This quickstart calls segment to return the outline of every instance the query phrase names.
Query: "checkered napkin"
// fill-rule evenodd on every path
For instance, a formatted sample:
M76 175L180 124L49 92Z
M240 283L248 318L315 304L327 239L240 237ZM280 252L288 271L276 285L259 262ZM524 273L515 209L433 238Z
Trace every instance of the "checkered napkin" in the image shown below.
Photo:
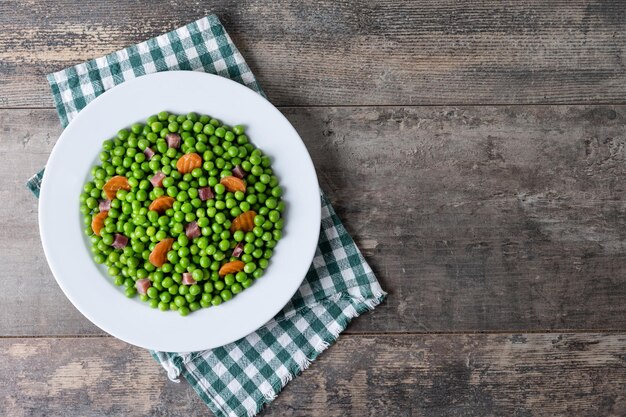
M311 267L296 294L278 315L256 331L237 341L215 349L190 353L151 352L166 370L170 379L175 380L181 375L186 379L217 416L254 416L266 404L273 400L285 384L302 371L325 349L334 342L352 318L372 309L382 301L386 295L352 239L346 231L327 198L321 193L322 219L320 238ZM74 116L92 100L105 91L129 79L153 72L171 70L185 70L204 71L233 79L263 94L254 76L216 16L211 15L168 33L97 59L48 75L56 108L64 128ZM43 170L29 180L27 186L38 197Z

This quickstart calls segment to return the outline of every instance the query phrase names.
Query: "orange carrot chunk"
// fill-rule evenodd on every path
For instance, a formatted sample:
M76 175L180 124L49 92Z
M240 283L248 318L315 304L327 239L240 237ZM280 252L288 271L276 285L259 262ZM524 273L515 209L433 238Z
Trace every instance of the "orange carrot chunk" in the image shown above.
M175 199L169 196L160 196L153 201L149 206L149 210L153 210L161 214L173 206Z
M101 231L104 227L104 222L108 215L108 211L102 211L93 216L92 220L91 227L93 231L96 235L100 236Z
M194 170L193 169L202 167L202 157L196 153L192 153L181 156L175 165L178 171L184 174L189 173Z
M167 259L166 257L173 244L174 240L173 238L166 238L156 244L149 256L149 262L156 267L161 267L166 263Z
M245 193L246 189L245 183L242 179L232 176L226 176L220 180L220 183L225 186L226 190L232 192L240 191Z
M103 187L104 192L109 200L113 200L116 196L117 191L121 189L127 190L127 191L131 189L130 185L126 177L122 176L115 176L108 180Z
M241 261L237 260L226 263L219 270L219 276L224 276L228 274L234 274L244 269L245 263Z
M250 210L243 213L238 216L233 220L230 228L230 232L232 233L238 230L243 230L241 231L247 232L251 231L254 227L254 219L257 214L255 211Z

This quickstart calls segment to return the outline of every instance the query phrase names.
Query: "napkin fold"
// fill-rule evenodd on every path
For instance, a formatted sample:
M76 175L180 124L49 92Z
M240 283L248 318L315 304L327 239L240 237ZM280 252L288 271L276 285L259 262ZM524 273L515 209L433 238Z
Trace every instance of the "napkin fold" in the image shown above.
M353 318L376 307L386 296L369 266L334 211L328 199L320 192L322 218L320 236L313 262L300 288L283 310L258 330L239 340L218 348L193 353L151 352L154 358L165 368L170 379L177 380L182 374L216 416L255 416L265 404L271 402L289 381L308 367L313 360L335 340ZM66 127L75 115L98 95L127 80L158 71L177 70L204 71L232 79L263 95L258 82L217 17L210 15L168 33L99 58L47 75L62 127ZM43 168L27 182L27 187L38 197L44 172Z

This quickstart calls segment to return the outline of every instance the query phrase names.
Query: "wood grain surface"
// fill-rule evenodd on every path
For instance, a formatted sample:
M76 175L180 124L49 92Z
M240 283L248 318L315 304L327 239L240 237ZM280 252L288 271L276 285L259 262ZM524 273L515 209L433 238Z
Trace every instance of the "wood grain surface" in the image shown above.
M626 188L622 179L626 177L626 106L498 106L490 107L286 108L282 110L301 134L314 160L322 186L391 296L375 313L357 320L350 330L355 332L476 331L506 331L556 329L624 329L626 325L626 295L624 238L626 234ZM4 335L66 335L100 333L65 300L48 269L39 242L35 201L24 189L24 179L43 165L60 130L53 110L0 110L0 140L4 164L0 165L0 177L9 182L0 191L0 198L15 204L0 206L0 228L17 239L3 240L0 261L12 277L29 277L10 284L14 290L0 292L0 332Z
M261 415L272 416L341 417L346 416L557 416L619 416L626 408L625 386L626 374L626 334L516 334L480 335L433 335L345 336L319 357L303 375L289 383L285 390ZM206 407L186 383L175 384L168 381L164 372L146 351L108 337L80 338L0 339L0 348L8 359L0 362L0 410L13 417L62 415L67 416L205 416L209 414Z
M293 123L311 152L323 188L389 294L387 302L352 323L342 337L300 377L291 382L263 416L399 416L626 416L626 185L626 68L626 2L615 0L564 1L412 0L239 1L5 0L0 2L0 273L0 416L206 416L209 410L186 383L173 384L147 352L104 335L73 308L54 281L44 258L37 230L37 202L24 187L25 180L43 165L61 132L44 75L153 37L214 12L218 15L271 99Z
M0 7L0 106L52 106L44 75L147 39L212 13L218 14L274 103L282 105L324 105L552 103L622 103L626 94L624 59L626 40L626 3L620 0L570 1L509 0L505 1L406 0L384 1L329 0L310 2L291 0L272 1L226 1L198 2L101 0L67 1L41 1L3 0Z

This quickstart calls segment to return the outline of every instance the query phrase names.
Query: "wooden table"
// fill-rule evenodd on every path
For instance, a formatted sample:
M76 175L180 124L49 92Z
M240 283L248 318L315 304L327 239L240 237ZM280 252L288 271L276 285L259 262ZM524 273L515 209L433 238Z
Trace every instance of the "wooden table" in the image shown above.
M382 306L355 321L332 347L300 377L293 380L263 416L449 416L626 415L626 3L618 0L578 1L375 1L362 3L348 0L303 3L295 0L272 1L158 2L5 0L0 3L0 266L0 416L197 416L210 414L188 385L171 383L148 353L107 336L80 315L64 297L46 265L38 235L36 201L23 186L26 179L44 164L61 131L43 75L163 33L211 12L218 14L272 100L294 124L311 152L322 185L390 296Z

